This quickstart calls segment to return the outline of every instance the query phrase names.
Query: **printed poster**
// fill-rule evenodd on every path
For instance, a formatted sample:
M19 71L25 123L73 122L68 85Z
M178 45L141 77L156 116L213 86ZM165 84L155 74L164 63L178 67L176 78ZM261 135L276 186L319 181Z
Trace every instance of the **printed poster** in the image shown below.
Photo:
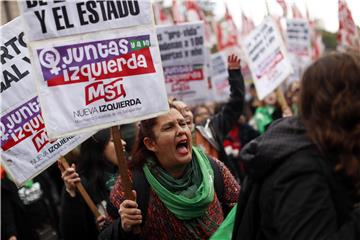
M292 54L296 55L298 57L306 57L310 59L311 53L311 52L310 29L308 21L305 19L287 19L286 26L287 24L287 29L286 33L287 39L287 48L289 53Z
M309 22L305 19L286 19L287 27L286 31L287 41L287 48L289 55L290 61L294 70L290 77L287 80L287 84L290 84L295 81L300 81L303 72L308 66L311 62L311 42Z
M29 179L33 178L55 162L62 155L64 155L88 138L93 133L89 133L77 136L71 136L50 141L44 126L44 121L34 83L34 76L31 65L27 47L26 38L22 30L21 19L18 17L7 24L0 27L1 37L1 69L2 73L0 77L1 83L1 118L0 116L1 146L0 152L1 158L1 163L16 184L19 186Z
M194 23L189 23L167 26L157 26L157 33L162 63L163 63L164 72L167 94L182 100L191 105L197 103L206 102L209 93L208 88L206 60L206 49L204 43L204 27L202 22L198 22Z
M47 1L18 1L19 7L22 14L23 20L25 27L25 32L30 41L32 41L92 32L112 29L132 27L140 25L147 25L152 24L152 9L150 0L129 0L85 1L78 0L66 1L58 1L51 0Z
M287 56L285 48L275 23L271 18L265 18L264 21L242 40L242 44L245 56L248 61L248 64L251 71L259 99L261 100L277 88L292 72L291 64Z
M225 52L217 52L219 53L212 54L211 57L211 70L212 68L211 75L211 80L214 99L215 102L225 102L229 99L230 93L230 87L228 79L229 78L227 62L227 56Z
M168 111L168 107L162 67L155 31L150 27L143 26L131 29L119 29L33 42L31 47L39 90L39 95L46 127L51 138L72 135L85 131L94 130L141 120L147 118L155 117Z

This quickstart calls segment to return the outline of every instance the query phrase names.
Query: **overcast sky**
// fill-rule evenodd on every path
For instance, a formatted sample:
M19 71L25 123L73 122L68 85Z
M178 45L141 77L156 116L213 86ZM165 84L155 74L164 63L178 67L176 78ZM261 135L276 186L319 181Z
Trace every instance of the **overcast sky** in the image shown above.
M306 5L308 6L309 12L311 18L316 18L321 19L324 25L325 29L332 32L336 32L338 29L338 0L286 0L288 7L288 11L291 17L291 11L290 7L294 1L304 16L306 12ZM241 25L241 9L244 11L245 15L251 16L254 21L256 25L260 23L266 13L266 7L265 0L225 0L234 19L239 28ZM354 20L357 25L360 26L360 0L346 0L350 9ZM274 0L267 0L270 12L271 13L277 15L282 15L282 10L278 3ZM219 7L217 11L221 14L224 10L220 8L222 4L218 4Z

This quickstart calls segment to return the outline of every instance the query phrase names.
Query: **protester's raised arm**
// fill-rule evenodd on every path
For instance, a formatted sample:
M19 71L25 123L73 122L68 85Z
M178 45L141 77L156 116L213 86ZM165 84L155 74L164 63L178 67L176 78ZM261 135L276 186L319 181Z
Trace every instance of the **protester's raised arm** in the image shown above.
M233 126L238 120L240 116L243 111L244 99L245 90L244 81L242 74L240 70L240 59L234 55L228 56L229 85L230 83L230 98L221 111L211 118L211 122L214 132L225 134L231 130Z

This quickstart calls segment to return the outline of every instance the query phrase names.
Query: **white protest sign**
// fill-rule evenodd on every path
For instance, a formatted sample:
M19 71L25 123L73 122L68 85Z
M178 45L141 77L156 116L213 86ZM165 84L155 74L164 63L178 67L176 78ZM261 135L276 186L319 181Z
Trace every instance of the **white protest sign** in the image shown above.
M229 78L226 53L224 52L219 52L211 55L211 67L212 71L211 76L212 89L213 91L214 101L219 102L224 102L228 100L230 95L230 87L228 79Z
M17 185L19 186L29 179L34 177L56 161L60 155L64 155L88 138L91 134L67 137L50 142L45 129L38 98L36 94L33 78L34 76L30 62L20 18L17 18L0 28L1 36L1 67L2 75L0 76L1 84L1 119L0 123L1 141L1 146L0 153L2 162L1 163Z
M204 102L207 100L208 90L207 73L206 69L204 37L204 28L202 22L198 22L194 23L187 23L169 26L157 26L157 32L161 57L164 68L165 82L168 95L173 96L186 102L189 104Z
M50 137L57 137L71 135L91 129L95 130L111 126L118 125L156 116L168 111L167 99L162 68L155 31L152 27L143 26L132 29L119 29L34 42L31 45L39 88L39 95L46 127Z
M287 25L286 35L287 37L287 46L288 52L295 55L299 57L306 57L310 58L311 51L310 30L309 24L307 20L305 19L287 19L286 25Z
M305 19L287 19L286 22L287 27L286 29L287 43L287 47L289 55L290 61L294 70L286 82L290 84L294 81L299 81L303 72L311 62L311 48L310 31L309 22Z
M5 25L1 26L1 71L2 71L0 87L1 87L1 112L2 112L15 105L28 96L35 92L35 86L30 76L31 65L26 42L21 26L21 20L17 18Z
M73 0L71 1L19 1L19 7L22 14L23 20L25 27L25 32L30 41L66 36L103 30L130 27L139 25L152 24L152 10L150 0L127 0L87 1Z
M261 100L281 84L292 72L292 68L287 56L282 40L274 22L271 18L267 18L248 35L243 39L242 44L246 58L247 58L259 99Z
M157 32L162 62L164 66L169 66L193 63L199 63L203 64L205 60L204 31L203 22L197 22L193 23L186 23L174 25L161 26L157 26L156 30Z

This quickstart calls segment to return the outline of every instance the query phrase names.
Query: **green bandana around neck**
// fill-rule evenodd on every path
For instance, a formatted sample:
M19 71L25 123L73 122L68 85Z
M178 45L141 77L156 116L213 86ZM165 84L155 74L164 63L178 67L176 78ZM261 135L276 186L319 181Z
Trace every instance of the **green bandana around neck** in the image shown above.
M157 164L154 160L150 159L144 164L143 169L146 178L152 188L168 209L180 220L187 220L199 217L203 215L214 198L214 173L208 158L206 156L199 148L194 147L192 148L193 154L191 163L186 168L183 176L179 180L173 177Z

